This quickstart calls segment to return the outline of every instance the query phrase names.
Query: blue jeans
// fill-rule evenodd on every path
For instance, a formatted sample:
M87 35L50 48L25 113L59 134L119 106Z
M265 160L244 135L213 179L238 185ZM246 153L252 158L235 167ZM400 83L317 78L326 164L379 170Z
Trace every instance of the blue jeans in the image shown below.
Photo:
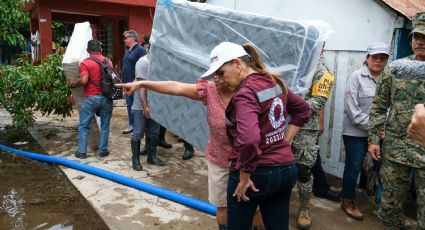
M362 168L365 155L366 155L368 147L368 137L358 137L343 135L343 140L345 147L346 156L345 157L345 164L343 176L343 182L342 197L349 199L355 199L355 194L357 183L358 177Z
M151 142L151 144L157 144L159 140L159 134L160 126L157 122L152 119L149 119L145 117L142 110L132 110L132 112L134 116L134 129L133 131L131 140L133 141L137 141L141 140L144 136L145 130L146 132L148 137Z
M127 107L128 119L129 125L134 126L134 115L132 113L132 109L131 109L134 99L133 95L131 96L125 95L126 107Z
M289 210L291 193L297 179L297 168L295 164L293 165L270 167L258 167L251 175L251 179L259 192L254 192L248 188L246 195L251 199L247 202L243 201L238 202L237 198L232 196L239 182L239 171L234 171L230 172L227 191L227 199L228 213L227 222L229 230L246 230L251 229L254 215L258 206L259 206L266 229L271 230L286 230L289 226Z
M100 114L101 124L99 151L102 153L108 151L108 144L109 134L110 120L112 115L113 107L113 102L105 97L100 95L98 96L84 97L84 98L81 104L80 113L80 121L78 129L78 151L81 153L86 153L87 149L88 138L90 130L90 124L96 113Z

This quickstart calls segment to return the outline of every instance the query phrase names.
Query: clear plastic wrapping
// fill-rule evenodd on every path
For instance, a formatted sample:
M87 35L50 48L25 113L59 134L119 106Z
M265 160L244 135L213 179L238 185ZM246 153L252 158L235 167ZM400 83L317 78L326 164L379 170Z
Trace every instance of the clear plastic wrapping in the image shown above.
M200 75L209 68L209 54L212 49L221 42L228 41L240 44L251 43L258 48L267 66L270 71L280 73L288 86L295 92L301 95L308 91L324 42L330 31L326 23L319 21L298 22L242 12L206 4L177 0L159 0L156 10L151 41L151 63L149 69L149 78L153 80L172 80L191 83L196 82ZM205 148L208 137L208 127L206 123L206 112L202 104L185 99L150 93L150 100L156 120L201 149Z
M73 80L79 80L79 63L89 56L86 50L88 41L92 39L92 30L89 22L84 22L82 23L76 23L69 43L65 53L63 57L62 63L62 67L67 78Z

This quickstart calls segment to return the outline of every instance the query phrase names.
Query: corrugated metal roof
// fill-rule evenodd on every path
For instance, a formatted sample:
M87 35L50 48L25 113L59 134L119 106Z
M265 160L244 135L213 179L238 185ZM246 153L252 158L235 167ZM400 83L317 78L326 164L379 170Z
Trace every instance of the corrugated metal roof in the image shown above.
M425 0L381 0L393 9L398 12L410 19L414 17L417 12L425 12Z

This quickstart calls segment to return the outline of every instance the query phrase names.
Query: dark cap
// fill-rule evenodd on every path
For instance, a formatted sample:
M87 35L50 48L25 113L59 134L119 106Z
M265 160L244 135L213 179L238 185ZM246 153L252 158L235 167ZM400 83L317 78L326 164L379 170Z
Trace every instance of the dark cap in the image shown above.
M102 48L103 48L103 44L99 41L95 39L91 40L90 40L87 45L87 51L90 52L95 52L100 53Z

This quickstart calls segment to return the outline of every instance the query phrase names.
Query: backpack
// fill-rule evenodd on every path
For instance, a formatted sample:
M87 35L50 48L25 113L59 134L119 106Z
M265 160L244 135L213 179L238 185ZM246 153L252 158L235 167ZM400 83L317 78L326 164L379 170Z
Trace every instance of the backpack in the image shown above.
M109 59L105 57L103 62L102 62L98 59L93 57L89 57L89 59L94 61L100 65L101 69L101 79L100 84L96 82L89 78L93 83L99 87L100 87L102 95L106 97L111 100L117 100L122 98L123 94L122 89L121 89L114 87L114 85L121 82L121 81L118 76L118 72L112 67L109 64Z

